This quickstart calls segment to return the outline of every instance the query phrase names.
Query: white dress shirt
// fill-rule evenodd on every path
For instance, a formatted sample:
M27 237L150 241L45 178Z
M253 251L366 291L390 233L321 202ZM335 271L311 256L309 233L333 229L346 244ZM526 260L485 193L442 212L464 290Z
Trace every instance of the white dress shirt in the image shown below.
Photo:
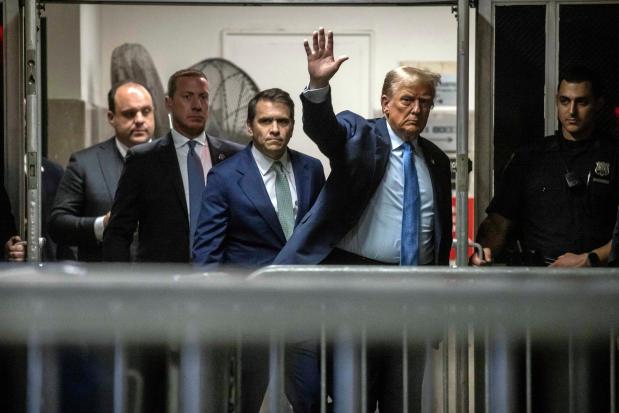
M271 202L276 212L278 211L275 186L276 178L276 171L272 168L272 164L276 161L261 152L252 144L251 151L252 155L257 165ZM289 185L293 207L294 218L296 222L298 208L298 199L294 174L292 164L290 161L287 149L279 160L282 164Z

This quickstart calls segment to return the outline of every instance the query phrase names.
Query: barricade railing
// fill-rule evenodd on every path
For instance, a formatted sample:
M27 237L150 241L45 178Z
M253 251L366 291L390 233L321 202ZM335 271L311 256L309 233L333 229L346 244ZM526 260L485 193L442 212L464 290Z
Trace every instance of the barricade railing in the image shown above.
M106 345L116 349L114 363L114 412L139 411L144 382L126 367L126 346L163 345L174 353L168 373L177 371L177 380L169 380L167 412L236 411L242 390L237 343L244 341L269 345L270 390L265 402L267 412L286 412L288 408L282 397L285 342L301 337L316 339L321 357L321 411L327 411L330 399L335 400L335 412L366 412L367 352L374 344L394 343L401 347L404 400L408 400L411 347L434 350L443 342L443 372L440 386L425 386L421 396L427 411L438 410L432 401L439 392L441 411L513 411L514 405L523 406L517 411L531 411L531 400L537 393L531 378L531 337L553 343L565 342L569 349L567 389L568 405L576 411L584 404L582 394L598 394L595 382L587 381L587 365L579 361L579 343L605 339L609 372L604 380L611 410L615 407L615 329L619 322L619 270L609 269L489 268L298 266L272 266L253 272L238 270L204 272L190 266L146 265L88 265L58 264L46 266L5 266L0 272L0 341L3 346L27 346L27 404L29 412L60 411L44 404L50 400L45 355L50 347L69 344ZM469 362L462 373L448 355L450 334L464 335L469 342ZM468 406L459 405L453 380L468 380ZM517 357L512 349L522 342L526 357ZM327 356L333 353L333 374L327 374ZM223 376L237 379L235 386L220 382ZM516 374L524 370L527 383L519 383ZM226 360L228 356L238 362L232 370ZM403 411L419 411L405 402Z

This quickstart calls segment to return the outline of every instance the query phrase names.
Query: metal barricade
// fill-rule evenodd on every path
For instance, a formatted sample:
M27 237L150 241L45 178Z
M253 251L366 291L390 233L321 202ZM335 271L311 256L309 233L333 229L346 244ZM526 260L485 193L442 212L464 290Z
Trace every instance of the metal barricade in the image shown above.
M531 411L531 401L540 391L531 380L531 343L563 343L570 348L565 391L570 411L583 411L582 392L597 396L596 379L588 376L588 365L579 350L592 340L604 339L609 369L607 393L611 410L615 405L615 329L619 319L619 271L612 269L482 268L444 268L344 267L318 266L268 267L251 274L242 271L202 272L188 266L78 266L62 264L46 266L4 266L0 271L0 343L24 346L28 349L27 411L34 412L55 411L45 405L45 349L58 343L106 344L116 349L115 411L137 411L135 397L128 394L125 347L154 344L168 346L177 373L177 379L168 379L170 397L166 412L233 411L244 384L228 386L239 374L239 367L216 363L232 356L240 335L269 345L270 390L265 399L265 412L290 412L283 399L286 342L301 332L319 342L322 412L333 399L336 412L367 412L368 356L377 344L389 344L401 350L401 376L404 399L425 399L424 411L512 411L522 398L522 411ZM448 327L469 332L468 364L458 371L460 354L446 354L441 386L431 386L430 367L420 355L421 349L450 348ZM468 404L462 407L454 380L461 380L466 375ZM418 396L411 394L421 383L411 383L413 369L426 371L422 391ZM522 342L526 357L514 357L513 347ZM447 392L439 408L434 403L439 387ZM422 408L403 402L403 412L417 412ZM525 371L526 384L514 379L515 371ZM333 375L328 373L326 358L333 354Z

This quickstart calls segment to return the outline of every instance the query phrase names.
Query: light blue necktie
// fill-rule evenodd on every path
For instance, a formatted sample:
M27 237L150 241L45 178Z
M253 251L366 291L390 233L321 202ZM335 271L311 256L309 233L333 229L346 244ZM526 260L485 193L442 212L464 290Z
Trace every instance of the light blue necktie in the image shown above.
M276 180L275 185L277 205L277 215L286 239L287 241L289 239L294 229L294 215L292 203L292 198L288 180L284 171L282 163L279 161L275 161L272 166L276 173Z
M205 185L204 174L200 158L194 149L197 143L193 140L188 140L189 151L187 157L187 166L188 178L189 196L190 206L189 204L190 220L189 245L191 251L193 244L193 238L197 226L197 222L201 206L201 200Z
M403 159L404 177L403 215L402 219L401 250L400 265L418 265L419 261L419 239L420 207L420 196L418 178L414 158L414 151L410 142L405 142Z

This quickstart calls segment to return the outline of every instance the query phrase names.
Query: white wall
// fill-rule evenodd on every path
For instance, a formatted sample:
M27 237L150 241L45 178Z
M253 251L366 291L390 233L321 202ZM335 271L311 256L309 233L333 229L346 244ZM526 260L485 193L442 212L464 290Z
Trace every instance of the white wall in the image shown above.
M457 22L449 6L423 7L340 7L318 6L313 7L233 6L145 6L89 5L81 14L80 48L82 55L80 95L94 104L105 107L105 94L110 85L110 61L112 50L122 43L140 43L150 52L165 88L168 77L175 71L209 57L220 57L222 53L222 31L277 31L305 33L307 38L320 25L335 31L371 31L373 35L371 78L369 85L358 85L370 90L371 116L380 113L380 90L384 74L403 61L456 61ZM62 96L73 88L72 83L76 79L73 71L64 71L61 64L54 65L50 56L49 91L50 98ZM298 55L284 55L276 50L256 48L254 60L256 65L285 65L293 59L305 59L300 35ZM50 52L54 46L55 60L75 59L74 47L58 47L57 42L67 42L65 31L49 36ZM53 25L52 17L62 19L63 15L59 10L69 10L77 6L48 4L49 26ZM471 68L474 62L474 40L471 36ZM299 84L296 90L287 90L293 95L297 95L305 84ZM471 71L471 103L474 89L474 75ZM299 126L295 132L295 141L301 141L296 136L301 131ZM72 30L65 21L63 30ZM472 21L470 34L474 34L474 21ZM251 66L243 68L251 75ZM348 105L344 104L338 110L346 109ZM344 65L355 64L352 60Z
M46 8L48 43L47 57L48 61L48 96L53 99L78 99L93 103L99 102L102 94L104 95L109 87L103 86L101 82L103 65L101 59L99 20L100 16L99 7L94 5L62 5L48 4ZM107 69L109 73L109 61Z
M180 6L100 6L101 18L101 56L108 69L102 71L102 83L109 84L109 61L113 48L125 42L141 43L149 50L163 82L177 69L191 65L207 57L217 57L221 55L221 30L289 31L310 33L321 25L334 31L343 30L353 31L370 30L375 34L374 55L374 72L377 76L373 82L372 92L378 110L380 88L384 73L406 60L456 60L457 21L448 6L434 7L282 7L264 6L260 7ZM276 50L256 50L256 64L285 64L287 60L300 57L278 55ZM303 54L302 44L298 44L301 58Z
M109 74L109 60L103 64L101 53L101 35L99 18L100 18L99 8L95 5L80 5L80 42L81 64L81 95L83 100L92 103L100 103L100 98L105 95L109 87L105 86L101 82L102 74L100 73L106 69Z
M47 58L48 76L48 97L55 99L81 99L81 73L80 66L81 62L80 49L80 5L68 5L58 6L50 4L46 9L48 42Z

